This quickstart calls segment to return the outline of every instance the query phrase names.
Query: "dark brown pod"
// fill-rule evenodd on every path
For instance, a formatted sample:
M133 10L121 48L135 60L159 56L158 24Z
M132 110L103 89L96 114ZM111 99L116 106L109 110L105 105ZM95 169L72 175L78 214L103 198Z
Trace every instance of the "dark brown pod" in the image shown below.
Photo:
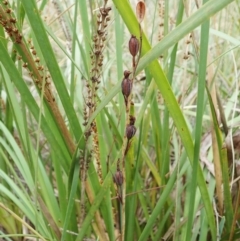
M121 186L123 183L123 175L121 171L119 170L118 170L113 177L113 179L117 186Z
M126 70L125 72L124 70L124 78L122 82L122 93L126 100L127 97L128 98L131 92L132 88L132 83L130 79L128 78L131 72Z
M137 54L139 50L139 41L136 37L132 35L129 41L129 50L132 56L135 57Z
M126 129L126 135L128 140L132 139L133 135L134 136L136 132L136 127L133 125L128 125Z

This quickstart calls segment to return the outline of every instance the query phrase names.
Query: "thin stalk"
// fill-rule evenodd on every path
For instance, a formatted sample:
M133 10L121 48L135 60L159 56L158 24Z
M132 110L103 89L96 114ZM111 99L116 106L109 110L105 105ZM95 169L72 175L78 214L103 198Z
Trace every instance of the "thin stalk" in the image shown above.
M125 213L126 209L126 199L125 201L126 193L126 182L127 182L126 178L125 159L128 151L131 144L131 138L129 138L128 133L128 127L132 127L133 137L135 134L136 130L134 125L135 121L135 117L131 115L131 106L134 105L132 101L132 92L131 90L134 83L134 81L136 73L136 69L138 65L141 56L142 36L142 29L140 24L139 22L140 39L139 43L138 40L133 36L132 36L129 42L129 49L132 55L132 74L130 78L128 79L129 75L124 73L124 78L122 86L124 89L124 82L127 78L129 82L130 80L130 86L127 86L131 89L130 90L129 96L124 95L126 107L125 114L125 121L126 131L123 139L122 152L122 159L120 165L120 170L122 170L123 177L122 190L122 212L120 213L121 217L121 240L125 240L124 237L125 237L126 215ZM133 48L135 50L137 49L138 54L136 60L135 56L136 57L132 52ZM124 91L123 89L123 94L125 94ZM133 42L130 41L133 40Z

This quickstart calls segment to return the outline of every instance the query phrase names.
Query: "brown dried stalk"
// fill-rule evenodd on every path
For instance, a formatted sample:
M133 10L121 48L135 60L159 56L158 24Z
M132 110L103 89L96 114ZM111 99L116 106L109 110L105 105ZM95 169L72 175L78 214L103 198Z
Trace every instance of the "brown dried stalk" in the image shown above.
M106 6L107 2L108 1L104 1L104 5L99 8L99 12L97 16L97 28L96 33L93 37L93 50L90 56L91 58L91 66L90 81L86 84L87 90L86 105L84 109L84 125L87 126L89 120L96 109L97 103L97 92L99 87L102 70L103 62L103 52L107 35L107 27L110 20L109 13L111 8ZM90 138L92 135L92 146L87 148L84 154L81 164L81 206L83 210L85 205L84 195L83 195L85 188L88 189L87 176L88 165L91 158L93 156L96 162L97 167L97 171L100 183L103 183L102 170L100 159L99 142L98 137L97 124L95 120L93 120L89 127L85 131L86 147L90 143L91 139ZM103 230L103 223L99 221L101 220L99 213L96 213L97 225L99 226L99 230ZM88 194L88 196L90 203L93 202ZM90 156L87 156L87 151L90 151ZM80 223L80 227L83 220L83 216ZM107 240L106 238L103 240Z

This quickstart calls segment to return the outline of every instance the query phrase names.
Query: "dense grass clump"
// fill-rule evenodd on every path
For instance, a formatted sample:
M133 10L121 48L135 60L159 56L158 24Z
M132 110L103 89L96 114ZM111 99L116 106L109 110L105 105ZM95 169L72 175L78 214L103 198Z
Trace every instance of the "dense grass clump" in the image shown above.
M199 241L214 240L240 240L239 219L240 186L239 181L239 146L240 140L239 127L238 78L239 60L239 2L230 0L177 1L173 0L131 1L126 0L70 1L0 0L0 183L0 240L60 240L145 241L174 240Z

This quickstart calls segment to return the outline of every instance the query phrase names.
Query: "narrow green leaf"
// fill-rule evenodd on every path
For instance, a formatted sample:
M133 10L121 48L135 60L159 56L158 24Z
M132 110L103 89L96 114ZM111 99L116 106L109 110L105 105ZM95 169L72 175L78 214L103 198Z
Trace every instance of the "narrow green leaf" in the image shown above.
M78 184L79 177L79 173L80 167L79 162L74 162L75 164L74 173L73 171L73 176L71 184L71 188L69 194L68 202L66 214L63 226L63 230L62 234L61 241L64 241L67 234L67 232L70 222L71 217L73 213L72 213L75 202L75 198ZM79 156L78 159L79 161Z
M196 213L195 206L195 200L197 185L197 177L199 165L199 156L201 144L202 130L202 123L205 106L204 105L204 96L206 75L207 61L208 51L209 29L209 20L202 24L201 28L200 51L199 69L198 74L198 81L197 104L196 127L195 132L194 151L194 155L192 175L190 194L190 201L188 210L188 214L187 218L188 218L187 226L186 235L185 239L186 241L191 239L192 232L192 228L194 223L194 217L196 216L195 211ZM203 4L207 1L203 0Z

